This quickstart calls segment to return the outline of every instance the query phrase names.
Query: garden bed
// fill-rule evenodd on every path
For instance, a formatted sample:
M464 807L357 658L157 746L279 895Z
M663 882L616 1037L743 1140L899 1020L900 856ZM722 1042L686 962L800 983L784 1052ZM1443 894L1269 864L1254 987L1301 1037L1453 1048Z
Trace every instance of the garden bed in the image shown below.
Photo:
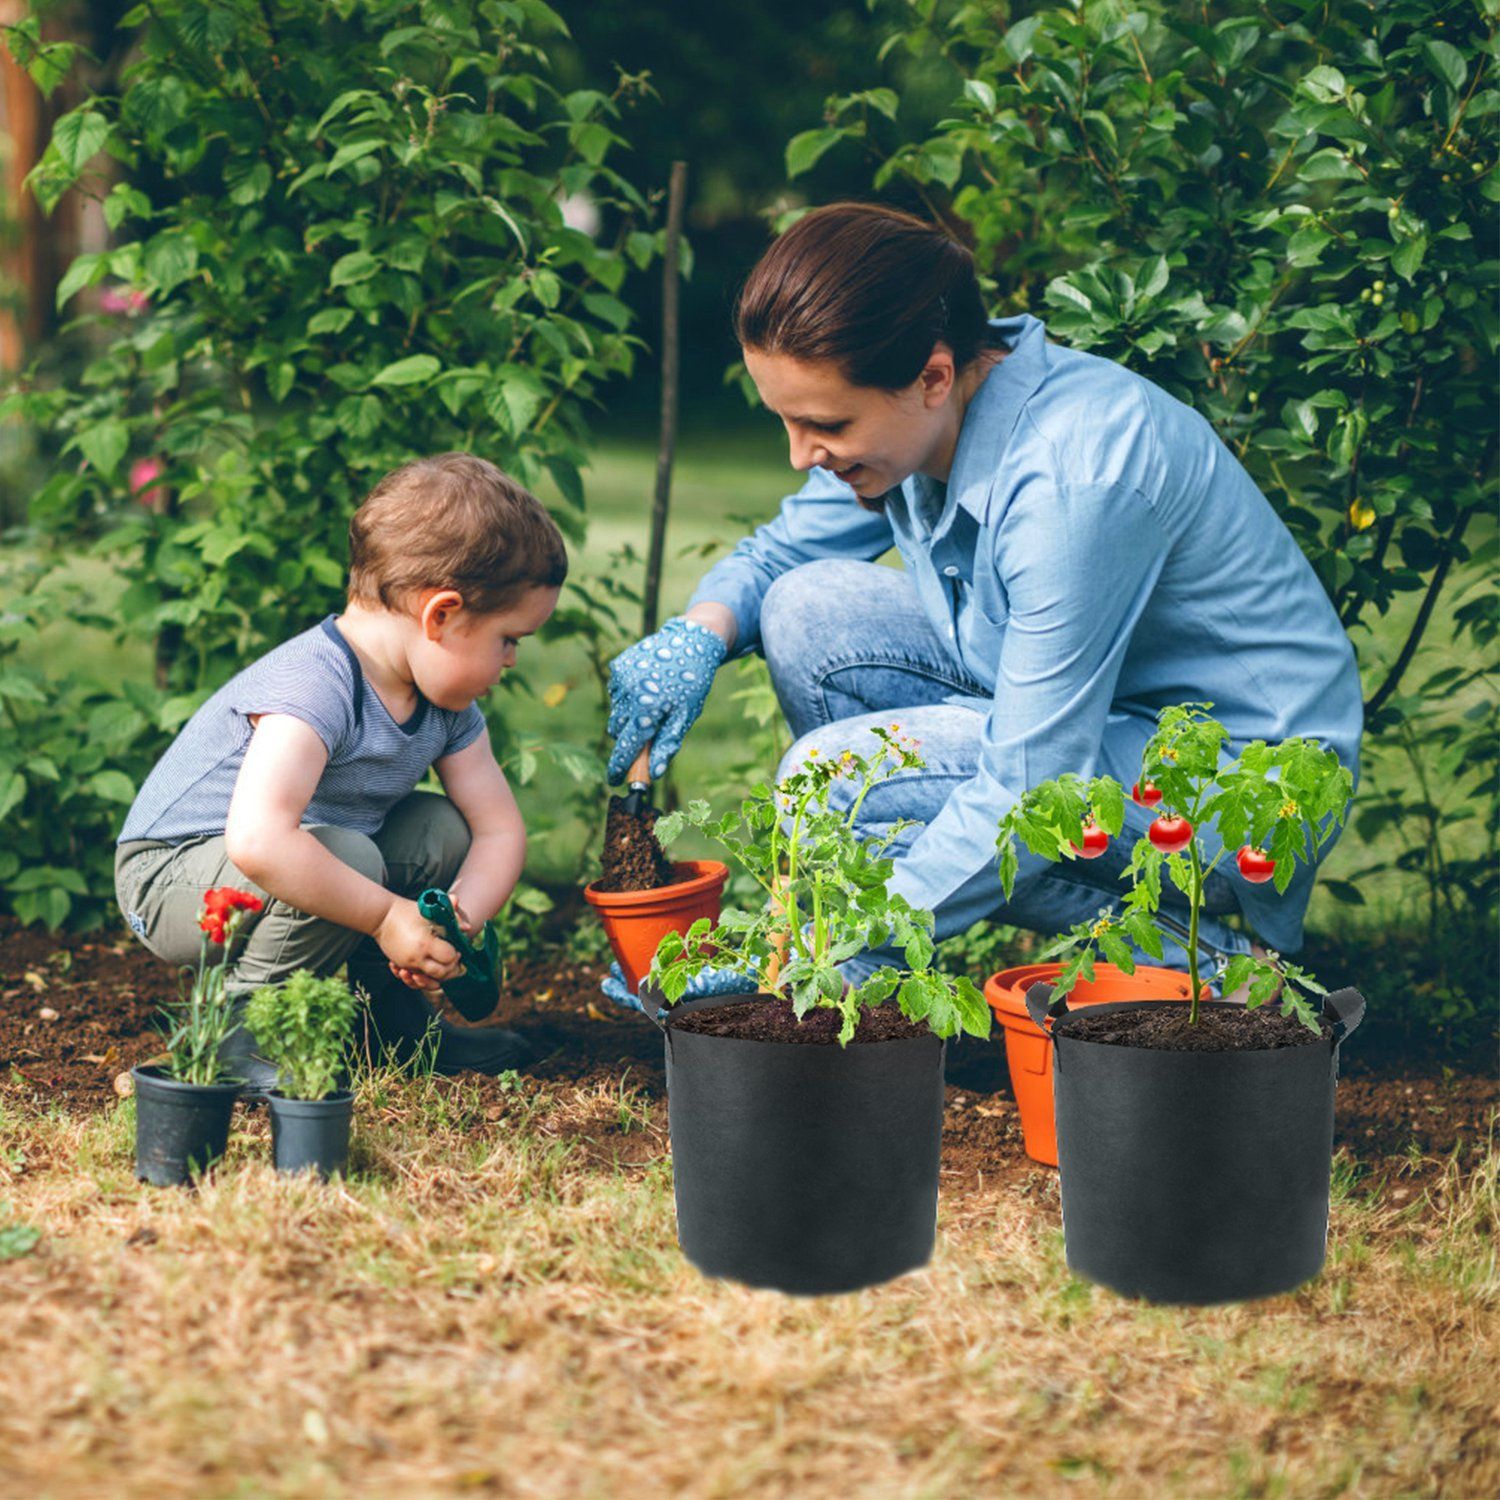
M115 1075L159 1050L153 1024L158 1007L175 996L175 975L126 936L113 933L53 936L5 920L0 929L0 1090L82 1112L99 1111L113 1102ZM1401 1050L1376 1016L1366 1024L1344 1061L1337 1097L1336 1142L1370 1175L1383 1179L1399 1167L1408 1182L1413 1159L1422 1158L1433 1173L1456 1148L1461 1164L1485 1146L1488 1119L1500 1103L1500 1089L1484 1056L1446 1060L1436 1048L1424 1056ZM598 993L602 967L555 956L515 966L490 1025L514 1026L535 1047L539 1059L527 1072L538 1080L592 1090L612 1084L641 1092L653 1130L665 1131L664 1078L660 1034L642 1016L617 1008ZM943 1165L944 1187L1022 1181L1038 1169L1022 1152L1020 1130L998 1039L950 1043ZM476 1079L481 1097L505 1098L503 1084Z

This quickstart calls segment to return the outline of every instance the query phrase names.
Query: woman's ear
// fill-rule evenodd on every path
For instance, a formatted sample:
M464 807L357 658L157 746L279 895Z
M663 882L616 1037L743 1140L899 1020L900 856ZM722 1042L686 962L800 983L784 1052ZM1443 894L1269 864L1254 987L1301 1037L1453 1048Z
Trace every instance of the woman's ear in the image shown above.
M924 406L930 409L938 407L946 401L956 379L956 373L952 351L945 343L939 342L934 347L933 351L918 378Z
M444 628L451 624L463 607L463 599L459 591L450 588L434 590L427 594L419 609L419 621L424 638L433 641L440 639Z

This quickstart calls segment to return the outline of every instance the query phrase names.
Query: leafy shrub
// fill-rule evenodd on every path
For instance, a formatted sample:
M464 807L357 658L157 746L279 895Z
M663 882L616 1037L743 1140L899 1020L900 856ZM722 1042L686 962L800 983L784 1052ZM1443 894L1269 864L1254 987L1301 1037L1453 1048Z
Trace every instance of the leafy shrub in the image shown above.
M115 683L104 694L121 715L145 712L148 730L117 746L107 765L135 785L171 730L240 665L341 604L348 516L377 475L414 455L458 448L481 451L529 486L549 475L567 502L558 520L575 539L582 535L584 414L603 381L630 368L636 345L620 290L629 271L658 253L648 203L611 165L621 111L646 85L622 74L611 93L584 87L563 95L548 82L545 43L567 27L542 0L270 0L262 5L163 0L127 12L137 48L118 97L93 97L60 119L31 183L48 210L72 184L99 194L117 245L73 262L58 297L97 325L100 350L78 379L59 389L28 379L2 409L56 436L60 461L29 507L36 538L107 558L124 583L112 629L153 649L158 694ZM30 773L3 817L8 846L47 841L56 801ZM599 243L564 222L562 199L588 194L614 231ZM59 61L12 28L12 50L55 83ZM78 876L63 894L101 898L95 867L48 854ZM46 747L41 729L9 746L12 775ZM92 826L117 820L117 804L73 807ZM49 710L57 719L76 687L45 684ZM67 915L56 896L32 915Z

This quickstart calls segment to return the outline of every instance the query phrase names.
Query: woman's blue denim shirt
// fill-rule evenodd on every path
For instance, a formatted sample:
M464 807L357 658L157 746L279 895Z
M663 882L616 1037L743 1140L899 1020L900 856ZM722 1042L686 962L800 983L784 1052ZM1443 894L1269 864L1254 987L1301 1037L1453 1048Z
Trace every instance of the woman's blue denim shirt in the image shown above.
M897 863L891 886L915 905L936 911L961 887L993 869L998 821L1023 790L1058 773L1111 774L1128 786L1138 777L1141 752L1163 705L1206 701L1231 735L1230 754L1251 740L1306 736L1331 747L1356 776L1363 721L1361 689L1353 649L1323 588L1290 532L1205 418L1155 385L1111 361L1049 343L1040 320L1027 315L993 323L1009 353L984 379L965 414L941 510L929 530L919 500L934 482L916 475L888 494L883 514L861 508L850 489L821 468L763 525L706 574L691 599L726 604L739 622L736 656L758 648L760 603L774 578L799 564L826 557L878 558L895 545L930 620L969 675L994 690L976 769ZM1304 898L1241 882L1241 907L1263 939L1283 952L1301 947Z

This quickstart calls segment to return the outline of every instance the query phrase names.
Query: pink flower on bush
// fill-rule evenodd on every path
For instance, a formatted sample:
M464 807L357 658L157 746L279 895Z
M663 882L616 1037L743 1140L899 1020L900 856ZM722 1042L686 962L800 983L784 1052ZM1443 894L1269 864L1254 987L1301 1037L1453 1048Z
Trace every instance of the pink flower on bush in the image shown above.
M165 471L165 466L159 458L151 456L138 459L130 467L128 474L128 485L131 495L140 503L150 508L158 508L166 496L161 484Z
M146 310L150 302L149 295L141 290L117 286L107 288L100 294L100 307L103 312L115 315L136 315Z

